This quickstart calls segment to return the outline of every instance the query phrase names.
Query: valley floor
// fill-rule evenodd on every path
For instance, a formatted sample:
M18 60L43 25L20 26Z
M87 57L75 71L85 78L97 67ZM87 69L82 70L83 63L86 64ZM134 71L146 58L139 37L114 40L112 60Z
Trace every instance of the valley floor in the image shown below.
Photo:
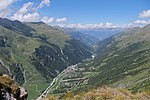
M70 72L74 70L75 70L75 68L77 65L78 64L70 66L65 69L60 73L57 75L58 76L53 79L53 80L50 84L45 90L37 99L37 100L41 100L43 97L47 97L49 94L49 93L55 89L57 89L59 85L62 80L63 79L61 78Z

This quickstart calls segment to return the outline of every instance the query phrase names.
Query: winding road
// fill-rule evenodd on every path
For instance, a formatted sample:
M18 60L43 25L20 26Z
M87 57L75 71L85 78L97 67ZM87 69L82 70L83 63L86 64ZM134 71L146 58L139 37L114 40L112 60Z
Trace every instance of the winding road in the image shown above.
M7 69L9 74L11 75L11 72L8 66L6 66L2 60L3 59L0 59L0 63Z
M65 74L67 74L68 70L67 72L68 68L77 66L77 64L75 65L70 66L65 69L60 73L57 75L57 78L56 76L50 84L45 90L36 100L41 100L43 96L44 97L47 97L48 94L57 81L59 78Z

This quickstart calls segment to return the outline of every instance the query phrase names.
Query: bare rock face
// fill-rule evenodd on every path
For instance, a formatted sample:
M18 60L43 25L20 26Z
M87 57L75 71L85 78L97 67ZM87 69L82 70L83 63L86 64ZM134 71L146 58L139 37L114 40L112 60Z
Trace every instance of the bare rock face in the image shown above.
M27 100L28 94L26 90L24 89L26 88L21 87L15 82L13 82L15 81L8 76L6 75L0 75L0 100Z

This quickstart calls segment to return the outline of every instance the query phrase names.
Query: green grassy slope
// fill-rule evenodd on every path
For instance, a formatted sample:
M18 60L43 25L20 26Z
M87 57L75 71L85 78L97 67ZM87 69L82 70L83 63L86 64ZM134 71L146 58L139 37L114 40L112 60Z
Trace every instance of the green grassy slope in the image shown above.
M90 84L102 85L109 84L115 84L115 86L125 87L129 87L130 88L134 91L136 92L139 90L144 89L148 89L149 85L150 85L149 80L149 66L150 54L149 56L150 50L143 50L139 51L139 49L135 50L135 48L139 48L142 43L140 42L136 43L138 44L134 44L122 49L118 50L117 51L113 53L114 52L109 51L109 54L103 55L108 57L104 58L103 57L103 56L98 57L94 63L96 63L97 70L101 71L100 72L99 75L92 77L89 81ZM99 64L98 60L102 61ZM133 88L132 87L136 85L139 85L137 86ZM95 82L96 79L99 82ZM115 83L119 82L118 83L118 84ZM142 84L143 83L145 84Z
M7 66L8 70L9 68L12 75L13 75L17 82L23 85L29 92L30 93L34 92L34 95L29 95L29 99L31 96L31 98L36 96L40 94L41 90L42 92L48 84L46 81L46 80L35 68L31 63L29 59L29 56L33 53L35 48L41 45L40 44L37 40L32 40L32 42L29 38L22 35L17 34L17 33L7 29L3 27L0 27L0 36L1 36L7 39L5 41L7 45L2 47L0 47L0 51L1 51L0 55L0 59L1 59L5 67ZM34 45L29 47L28 43L29 44L31 44L34 43ZM41 86L44 82L45 83L45 87L43 85L41 88L40 84ZM35 91L34 87L35 88L39 89L37 90L39 91ZM38 83L39 85L36 84ZM36 78L37 77L39 78Z
M61 46L59 47L64 47L65 43L66 45L65 41L71 39L70 36L69 36L62 31L58 29L45 24L46 23L40 22L32 22L28 23L25 23L26 25L31 27L35 30L37 30L33 32L33 36L36 37L38 37L44 40L50 41L48 42Z
M87 61L84 62L80 64L72 71L62 78L63 80L59 83L61 83L58 88L53 92L56 93L61 93L61 89L66 90L77 91L82 90L86 90L91 87L97 87L105 85L109 85L113 87L117 87L126 88L132 91L133 92L140 92L150 90L150 38L150 25L148 25L142 28L137 28L129 29L120 34L113 36L102 41L98 44L98 47L96 52L96 56L93 60Z
M52 78L69 65L71 65L74 59L75 60L79 56L80 59L76 60L76 63L80 62L84 59L91 56L91 53L89 48L85 46L81 43L75 40L74 40L69 36L60 30L53 27L47 25L41 22L33 23L25 23L25 24L18 21L11 21L7 19L2 19L1 17L0 22L0 67L1 69L0 74L9 74L20 84L24 86L27 90L29 94L29 99L34 98L34 99L43 92L52 80ZM41 71L45 69L46 68L51 70L44 70L49 72L47 73L49 74L44 74L46 73ZM72 53L68 55L67 53L70 53L71 51ZM69 60L69 56L70 58L72 60ZM39 66L41 64L44 66ZM81 54L83 55L78 55Z
M143 28L139 29L140 28L134 29L136 28L127 31L121 34L110 38L111 41L106 41L104 46L99 48L97 52L97 56L98 55L93 61L93 65L92 66L96 68L99 72L99 74L95 76L90 78L89 83L90 84L100 85L104 85L106 84L118 87L125 87L132 90L133 92L149 90L150 88L149 78L150 74L150 44L149 46L150 40L149 42L150 36L150 26L148 25Z

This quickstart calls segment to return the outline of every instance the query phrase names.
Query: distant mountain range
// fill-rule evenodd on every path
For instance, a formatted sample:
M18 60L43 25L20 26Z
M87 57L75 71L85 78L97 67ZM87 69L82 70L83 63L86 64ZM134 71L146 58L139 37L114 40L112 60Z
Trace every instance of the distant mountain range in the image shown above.
M70 35L72 37L79 40L84 43L90 46L97 43L98 42L114 35L120 33L124 30L126 29L124 28L102 28L88 29L72 28L66 28L56 27L62 30L66 33Z
M89 46L90 46L98 42L99 41L100 41L98 38L91 35L85 34L79 31L77 31L73 29L69 28L71 29L67 28L63 28L62 30L66 33L70 35L72 37L79 40L85 44Z
M87 35L93 36L94 37L100 40L102 40L114 35L120 33L125 29L123 28L101 28L87 29L79 29L77 28L75 29L76 28L72 29L78 31Z

